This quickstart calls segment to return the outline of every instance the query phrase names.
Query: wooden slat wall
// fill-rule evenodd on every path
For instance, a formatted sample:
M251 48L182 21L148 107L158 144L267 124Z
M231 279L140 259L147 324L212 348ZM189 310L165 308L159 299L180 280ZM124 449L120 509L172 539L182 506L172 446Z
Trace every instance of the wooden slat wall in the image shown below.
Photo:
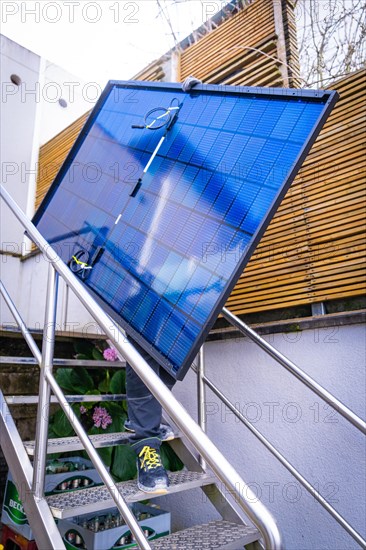
M365 248L365 200L366 164L365 160L366 110L366 98L365 93L366 71L362 70L331 86L340 93L340 100L315 143L302 168L263 237L256 251L228 301L228 307L237 314L255 312L361 295L366 291Z
M41 147L39 154L38 172L35 204L36 210L43 199L51 184L55 178L62 164L89 116L89 112L87 112L52 139Z
M240 84L262 86L283 86L283 81L279 67L279 62L266 56L277 57L277 38L275 32L274 12L271 0L253 0L247 7L225 20L213 31L207 34L197 42L187 47L180 56L180 73L176 79L181 81L191 73L202 79L206 83L223 83L236 85ZM36 198L36 208L38 207L55 177L67 154L88 117L89 111L73 123L57 136L41 147L39 159L39 169ZM164 56L153 62L134 77L135 80L162 81L166 79L164 66L169 56ZM242 46L254 47L263 51L266 55L247 49ZM283 10L293 0L281 0ZM292 43L286 39L287 46L291 51ZM293 55L287 52L287 57ZM291 10L287 10L291 16Z
M341 99L316 142L251 260L228 301L228 307L237 314L270 310L344 297L364 294L364 264L362 259L365 243L363 219L364 205L365 160L363 153L365 129L364 100L365 71L349 76L333 87L341 93ZM283 82L278 62L261 54L241 47L247 45L259 49L273 57L278 56L272 3L268 0L254 0L243 11L236 14L182 52L180 62L180 80L193 73L205 82L270 86L282 86ZM86 120L87 113L41 148L37 198L37 206L52 182L60 166ZM291 65L294 76L298 75L295 26L291 0L281 0L286 46L287 63ZM157 60L137 75L136 80L161 80L165 78L162 60Z
M301 86L299 56L297 44L297 37L294 1L292 0L281 0L282 6L282 13L285 37L286 58L288 73L289 87L294 87L296 88Z
M166 76L163 67L163 59L160 59L153 62L141 71L133 78L133 80L152 81L156 81L160 82L166 80L165 77Z
M277 50L273 4L268 0L256 0L223 23L216 29L182 52L180 62L180 71L179 80L183 81L187 76L192 75L203 80L204 83L239 84L262 86L282 86L283 82L279 67L279 61L270 57L277 57ZM268 55L266 56L250 48L262 50Z

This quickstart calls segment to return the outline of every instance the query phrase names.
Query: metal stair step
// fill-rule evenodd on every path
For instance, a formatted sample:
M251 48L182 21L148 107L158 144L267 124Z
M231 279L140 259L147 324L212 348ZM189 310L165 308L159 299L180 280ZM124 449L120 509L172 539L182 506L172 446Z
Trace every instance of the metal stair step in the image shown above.
M70 359L54 358L53 363L54 367L62 367L66 368L79 367L83 367L89 369L99 368L106 367L110 369L125 368L127 363L124 361L110 361L100 360ZM4 364L9 365L9 364L22 365L39 365L34 357L6 356L0 356L0 364Z
M151 541L150 544L153 550L212 550L216 549L227 550L236 550L243 549L245 544L246 545L259 540L260 536L258 530L252 527L223 520L217 520L205 524L199 525L162 537L155 541Z
M65 395L66 402L92 402L115 401L122 401L126 399L126 394L104 394L100 395L96 394L84 395L76 394L78 395ZM6 395L5 398L8 405L31 404L37 405L39 400L39 395ZM56 396L52 395L50 401L52 403L58 403Z
M74 451L83 450L84 448L78 436L72 436L64 438L54 438L48 440L47 449L47 454L61 453ZM128 443L129 433L127 432L117 432L115 433L108 433L92 435L89 435L89 438L95 447L99 448L119 445ZM25 441L24 446L29 456L33 456L35 451L35 441Z
M66 493L56 494L45 497L54 517L60 519L72 517L78 515L96 512L111 507L116 506L108 489L103 485L95 487L68 492ZM178 472L169 472L170 485L167 490L169 494L213 484L216 480L215 475L208 473L192 472L187 470L183 470ZM138 489L136 480L116 483L116 487L127 502L137 502L143 500L150 499L160 495L149 494Z

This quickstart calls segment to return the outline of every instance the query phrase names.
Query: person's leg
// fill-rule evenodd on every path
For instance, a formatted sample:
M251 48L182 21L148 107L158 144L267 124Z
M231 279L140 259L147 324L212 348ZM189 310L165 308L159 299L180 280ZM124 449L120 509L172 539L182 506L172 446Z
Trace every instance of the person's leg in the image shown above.
M162 415L162 407L128 363L126 369L126 385L129 421L129 426L135 431L131 434L130 442L137 456L138 464L138 481L140 489L149 492L163 492L168 484L168 479L161 462L159 451L162 440L160 428ZM176 380L170 376L152 357L133 341L131 342L168 387L172 388Z

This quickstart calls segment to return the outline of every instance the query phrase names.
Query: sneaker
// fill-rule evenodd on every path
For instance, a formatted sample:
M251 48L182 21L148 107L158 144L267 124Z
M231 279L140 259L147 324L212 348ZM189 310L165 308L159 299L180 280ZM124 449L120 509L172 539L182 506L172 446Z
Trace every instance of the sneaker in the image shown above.
M156 449L147 445L145 445L139 454L137 460L137 464L138 478L137 483L140 490L148 493L161 494L166 494L169 481L167 473L163 466L160 455L157 449Z
M175 435L173 430L170 425L164 424L160 424L160 434L159 439L162 441L170 441L174 439ZM125 430L134 433L135 431L131 422L128 418L124 423Z

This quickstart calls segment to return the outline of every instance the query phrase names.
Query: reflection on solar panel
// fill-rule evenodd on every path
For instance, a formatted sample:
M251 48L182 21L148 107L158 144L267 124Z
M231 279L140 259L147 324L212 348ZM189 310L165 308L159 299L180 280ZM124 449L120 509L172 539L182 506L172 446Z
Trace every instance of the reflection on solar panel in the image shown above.
M300 165L336 100L336 93L271 89L236 88L227 86L198 86L185 94L178 85L134 82L110 82L91 115L34 219L40 231L117 321L175 377L183 377L236 282Z

